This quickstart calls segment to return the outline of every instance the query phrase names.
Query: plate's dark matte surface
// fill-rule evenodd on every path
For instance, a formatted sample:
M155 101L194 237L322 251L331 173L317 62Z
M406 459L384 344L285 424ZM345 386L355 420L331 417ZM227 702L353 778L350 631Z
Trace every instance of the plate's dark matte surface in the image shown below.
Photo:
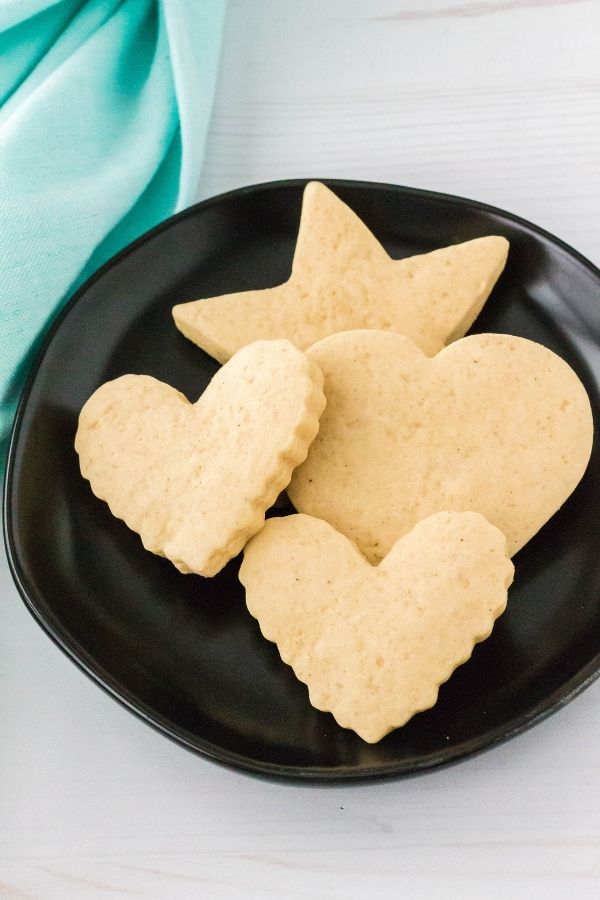
M597 675L600 662L600 571L598 442L585 478L567 504L516 558L516 577L507 609L491 636L441 689L438 705L372 747L309 706L306 692L246 611L235 560L214 580L180 575L171 564L144 551L139 540L97 500L79 474L73 443L79 409L98 384L127 372L147 373L170 383L195 401L218 365L181 336L172 325L170 306L183 300L275 285L288 277L297 232L303 182L295 181L248 188L202 203L157 228L108 264L76 295L53 328L23 398L12 438L5 494L5 523L9 556L17 584L32 613L69 655L115 696L167 734L216 759L255 772L285 777L328 780L414 772L457 759L521 730L566 701ZM407 255L490 233L504 234L512 242L508 264L476 328L513 333L537 340L564 356L585 381L597 419L599 404L600 273L570 248L533 226L500 211L457 198L397 187L339 181L329 183L363 218L394 257Z

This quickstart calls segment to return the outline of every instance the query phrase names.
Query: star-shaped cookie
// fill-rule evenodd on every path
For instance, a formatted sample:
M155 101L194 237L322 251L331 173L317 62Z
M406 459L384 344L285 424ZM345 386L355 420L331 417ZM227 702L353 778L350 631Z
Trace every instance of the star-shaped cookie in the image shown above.
M393 260L358 216L325 185L312 181L305 187L298 238L289 281L270 289L246 291L179 304L173 308L174 321L184 335L222 363L247 344L259 339L286 338L302 350L333 333L356 329L373 328L394 331L408 336L428 355L434 355L451 341L463 336L480 311L504 267L508 250L508 240L499 236L487 236L401 260Z

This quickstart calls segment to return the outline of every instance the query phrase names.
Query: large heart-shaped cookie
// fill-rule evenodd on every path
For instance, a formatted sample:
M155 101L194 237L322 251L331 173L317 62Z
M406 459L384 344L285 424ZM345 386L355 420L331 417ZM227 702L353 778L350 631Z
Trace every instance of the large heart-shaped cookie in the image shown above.
M451 341L463 335L478 314L505 265L509 243L501 236L486 236L402 260L392 260L359 217L322 183L310 182L305 189L299 231L290 280L272 289L247 291L180 304L173 308L174 322L184 335L222 363L246 343L262 338L287 338L302 350L332 333L357 328L389 329L409 336L428 354L434 354Z
M441 512L424 520L397 542L380 565L374 569L347 538L323 521L302 515L269 520L262 531L246 546L239 576L245 587L248 610L258 619L263 636L277 644L281 657L308 687L311 704L322 711L331 711L339 724L356 731L365 741L374 742L436 702L439 685L448 679L455 668L470 657L475 643L489 637L495 620L504 610L514 568L505 555L505 536L478 514Z
M192 405L180 392L146 375L126 375L99 387L81 411L75 445L80 458L81 471L98 497L107 501L113 513L139 534L146 549L169 558L180 571L210 576L216 574L263 525L265 511L287 485L294 467L305 458L325 403L321 371L288 341L259 341L242 350L216 374L198 401Z
M593 426L588 394L572 369L551 350L523 338L496 334L473 335L458 341L430 360L405 336L377 331L353 331L329 337L306 351L324 372L327 406L318 435L304 464L295 473L287 492L297 510L324 519L356 542L370 561L382 559L399 537L407 533L420 519L440 510L476 510L504 532L511 556L531 538L568 497L582 477L591 453Z

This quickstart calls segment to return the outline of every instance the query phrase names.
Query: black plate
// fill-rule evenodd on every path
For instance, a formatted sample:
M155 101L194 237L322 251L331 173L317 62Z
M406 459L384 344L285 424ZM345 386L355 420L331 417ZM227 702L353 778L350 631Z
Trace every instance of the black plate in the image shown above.
M322 781L411 773L456 760L521 731L572 698L598 675L600 660L600 573L598 523L600 484L597 440L586 476L566 505L516 558L516 575L507 610L488 639L441 689L438 705L372 746L309 706L306 689L280 660L276 648L262 639L255 620L246 612L236 559L212 581L179 574L169 562L143 551L139 538L113 517L80 477L73 443L78 411L99 383L127 372L148 373L173 385L195 401L218 365L176 332L169 313L174 302L278 284L288 277L297 232L303 180L246 188L202 203L162 224L117 256L80 290L54 324L23 396L12 437L5 490L5 528L10 565L20 592L33 615L68 655L116 698L171 738L216 760L259 774ZM393 256L401 257L493 232L512 241L508 265L477 324L477 330L514 333L539 341L566 358L586 384L597 420L599 405L600 272L566 245L532 225L499 210L458 198L393 186L337 181L328 183L365 220Z

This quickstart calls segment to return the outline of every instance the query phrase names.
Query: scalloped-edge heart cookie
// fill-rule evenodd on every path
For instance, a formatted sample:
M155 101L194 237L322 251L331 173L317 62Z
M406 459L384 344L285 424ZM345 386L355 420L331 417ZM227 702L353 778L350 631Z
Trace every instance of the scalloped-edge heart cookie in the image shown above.
M297 678L308 686L310 703L319 710L331 712L340 726L352 729L366 741L373 743L437 702L439 687L472 653L475 644L489 637L497 617L504 611L514 569L505 552L505 537L480 514L440 512L419 522L412 531L396 542L380 565L373 567L349 540L324 521L300 514L268 521L262 531L247 544L240 572L249 611L258 621L264 637L277 644L282 660L292 667Z
M373 328L395 331L409 336L430 356L452 341L464 335L480 311L505 265L509 242L501 236L486 236L409 258L393 260L358 216L324 184L310 181L304 191L299 231L290 280L280 286L263 290L252 290L179 304L173 308L174 323L184 335L222 363L243 346L257 339L287 338L302 350L332 333L353 329Z
M452 344L433 358L427 358L412 341L400 335L381 331L352 331L329 337L306 351L324 372L327 407L305 463L297 469L287 492L297 510L326 520L351 539L372 562L384 557L396 541L420 520L440 510L478 511L505 533L510 556L517 552L565 502L584 474L592 447L593 423L590 405L584 386L569 365L552 351L527 339L501 334L472 335Z
M81 410L75 444L83 476L89 480L94 494L107 502L113 514L139 534L145 547L153 553L167 557L181 572L214 576L263 525L265 512L288 483L293 470L304 458L316 432L325 402L321 370L287 340L256 342L242 350L217 372L198 401L192 405L179 391L146 375L125 375L98 388Z

